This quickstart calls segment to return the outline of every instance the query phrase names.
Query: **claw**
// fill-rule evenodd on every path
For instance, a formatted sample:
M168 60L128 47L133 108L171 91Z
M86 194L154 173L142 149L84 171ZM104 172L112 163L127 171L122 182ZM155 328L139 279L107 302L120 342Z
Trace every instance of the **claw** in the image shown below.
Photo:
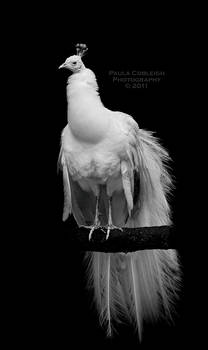
M106 237L106 241L109 237L111 228L109 227L108 227Z
M97 226L93 226L90 231L89 236L89 242L91 240L92 234L96 227Z

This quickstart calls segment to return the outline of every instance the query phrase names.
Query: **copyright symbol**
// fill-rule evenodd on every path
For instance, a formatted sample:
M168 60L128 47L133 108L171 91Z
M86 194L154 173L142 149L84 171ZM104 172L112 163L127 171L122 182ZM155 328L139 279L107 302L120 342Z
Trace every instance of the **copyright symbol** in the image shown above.
M130 83L126 83L125 86L126 88L130 88L131 87Z

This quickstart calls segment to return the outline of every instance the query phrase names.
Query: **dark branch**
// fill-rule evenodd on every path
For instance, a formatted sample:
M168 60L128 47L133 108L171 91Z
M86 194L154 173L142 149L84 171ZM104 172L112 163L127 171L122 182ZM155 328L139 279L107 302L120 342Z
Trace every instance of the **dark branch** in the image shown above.
M125 228L122 231L118 229L111 230L108 240L106 240L106 229L104 230L99 229L93 232L91 240L89 242L89 229L82 227L75 229L74 232L70 232L69 237L72 243L72 249L76 249L84 251L114 252L125 252L123 253L131 252L139 250L152 249L176 249L178 245L175 229L173 226L157 226L155 227Z

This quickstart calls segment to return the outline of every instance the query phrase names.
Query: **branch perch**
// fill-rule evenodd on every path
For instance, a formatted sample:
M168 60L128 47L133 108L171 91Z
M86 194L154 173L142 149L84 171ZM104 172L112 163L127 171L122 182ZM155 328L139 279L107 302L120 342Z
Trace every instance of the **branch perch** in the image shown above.
M115 252L122 252L126 253L140 250L151 249L176 249L178 245L175 228L172 226L155 226L151 227L125 228L122 231L118 229L111 230L108 240L106 240L106 230L97 229L93 232L91 240L89 242L89 229L82 227L76 229L69 234L69 238L72 243L72 248L84 251Z

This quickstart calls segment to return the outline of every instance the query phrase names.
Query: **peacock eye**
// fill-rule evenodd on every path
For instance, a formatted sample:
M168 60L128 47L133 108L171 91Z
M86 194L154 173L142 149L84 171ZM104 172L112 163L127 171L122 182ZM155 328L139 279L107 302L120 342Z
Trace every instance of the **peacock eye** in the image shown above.
M76 63L76 61L72 62L73 65L77 64Z

